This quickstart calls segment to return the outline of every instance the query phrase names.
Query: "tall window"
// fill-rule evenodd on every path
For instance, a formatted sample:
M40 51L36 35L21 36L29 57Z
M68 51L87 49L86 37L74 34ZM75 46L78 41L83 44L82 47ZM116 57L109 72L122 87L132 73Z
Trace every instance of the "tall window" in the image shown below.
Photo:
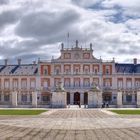
M126 95L126 100L127 102L131 102L132 100L132 95Z
M27 95L23 95L22 94L21 99L23 102L27 102Z
M126 87L129 88L133 87L132 86L132 83L129 79L126 83Z
M105 73L105 74L109 75L107 74L110 74L110 67L108 66L106 66Z
M123 81L118 81L118 88L122 88L123 86Z
M7 79L4 84L5 88L9 88L10 87L10 83Z
M10 95L4 95L4 101L9 101L10 99Z
M21 88L27 88L27 81L26 80L22 80L21 84Z
M48 83L49 82L45 81L44 80L43 87L47 88L48 87Z
M74 81L74 86L76 87L80 87L80 83L79 80L75 80L77 81Z
M89 87L90 86L90 82L87 80L84 81L84 86L87 87Z
M17 88L18 86L18 81L16 80L14 80L13 85L14 88Z
M138 88L139 86L139 81L135 81L135 87Z
M31 88L35 88L35 81L31 81Z
M44 69L44 75L48 75L48 70L46 69Z

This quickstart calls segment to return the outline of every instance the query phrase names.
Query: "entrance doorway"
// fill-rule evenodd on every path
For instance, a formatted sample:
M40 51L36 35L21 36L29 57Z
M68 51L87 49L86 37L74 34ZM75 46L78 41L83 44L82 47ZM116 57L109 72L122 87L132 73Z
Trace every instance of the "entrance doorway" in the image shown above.
M88 93L86 91L84 94L84 105L87 105L88 103Z
M109 104L112 100L112 94L110 93L103 93L103 102L109 102Z
M75 93L74 94L74 105L79 105L80 103L80 94L81 93L77 92Z
M70 94L71 93L67 92L67 105L71 104L70 103Z

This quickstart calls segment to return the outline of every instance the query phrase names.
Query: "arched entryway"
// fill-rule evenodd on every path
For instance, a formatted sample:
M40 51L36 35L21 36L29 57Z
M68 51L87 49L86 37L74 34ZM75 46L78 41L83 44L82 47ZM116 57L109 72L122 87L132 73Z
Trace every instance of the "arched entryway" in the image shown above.
M75 92L74 95L74 105L76 105L80 104L80 93L79 92Z
M67 92L67 105L71 104L70 103L70 94L71 93Z
M87 105L88 103L88 93L86 91L84 94L84 104Z

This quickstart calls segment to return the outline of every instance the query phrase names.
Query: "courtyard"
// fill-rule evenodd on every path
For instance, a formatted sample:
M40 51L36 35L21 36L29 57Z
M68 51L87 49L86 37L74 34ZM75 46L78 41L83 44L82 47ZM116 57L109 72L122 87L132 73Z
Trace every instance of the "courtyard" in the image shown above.
M55 140L110 140L126 140L124 139L131 140L139 140L140 136L140 115L122 115L116 114L105 109L93 109L73 108L70 108L66 109L52 109L48 111L42 113L38 115L28 115L24 116L10 115L1 115L0 118L0 140Z

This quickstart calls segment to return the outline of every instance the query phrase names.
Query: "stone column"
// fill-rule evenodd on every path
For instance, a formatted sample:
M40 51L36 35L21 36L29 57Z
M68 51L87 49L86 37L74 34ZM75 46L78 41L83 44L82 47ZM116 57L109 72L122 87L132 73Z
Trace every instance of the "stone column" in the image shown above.
M14 79L10 78L10 87L11 91L13 87L13 80Z
M73 105L74 101L74 93L70 93L70 104Z
M19 92L18 95L18 102L21 103L21 92Z
M84 93L80 93L80 103L83 104L84 104Z
M82 76L84 71L83 70L83 64L81 64L80 69L80 73Z
M28 76L27 81L27 90L31 89L30 88L30 80Z
M1 102L4 102L4 94L2 90L1 98Z
M123 98L123 102L126 103L127 102L126 97L127 94L123 94L122 96Z
M140 107L140 91L137 91L137 107Z
M97 102L98 100L97 105L99 107L101 107L102 103L102 91L98 91L97 94Z
M35 91L36 92L32 92L32 105L33 107L37 107L37 92Z
M132 103L135 103L135 94L133 92L132 97Z
M13 107L17 107L17 92L15 91L13 92L12 93L12 105Z
M118 107L122 107L122 91L119 91L117 94L117 105Z
M73 68L74 70L73 64L71 64L71 75L73 75Z

